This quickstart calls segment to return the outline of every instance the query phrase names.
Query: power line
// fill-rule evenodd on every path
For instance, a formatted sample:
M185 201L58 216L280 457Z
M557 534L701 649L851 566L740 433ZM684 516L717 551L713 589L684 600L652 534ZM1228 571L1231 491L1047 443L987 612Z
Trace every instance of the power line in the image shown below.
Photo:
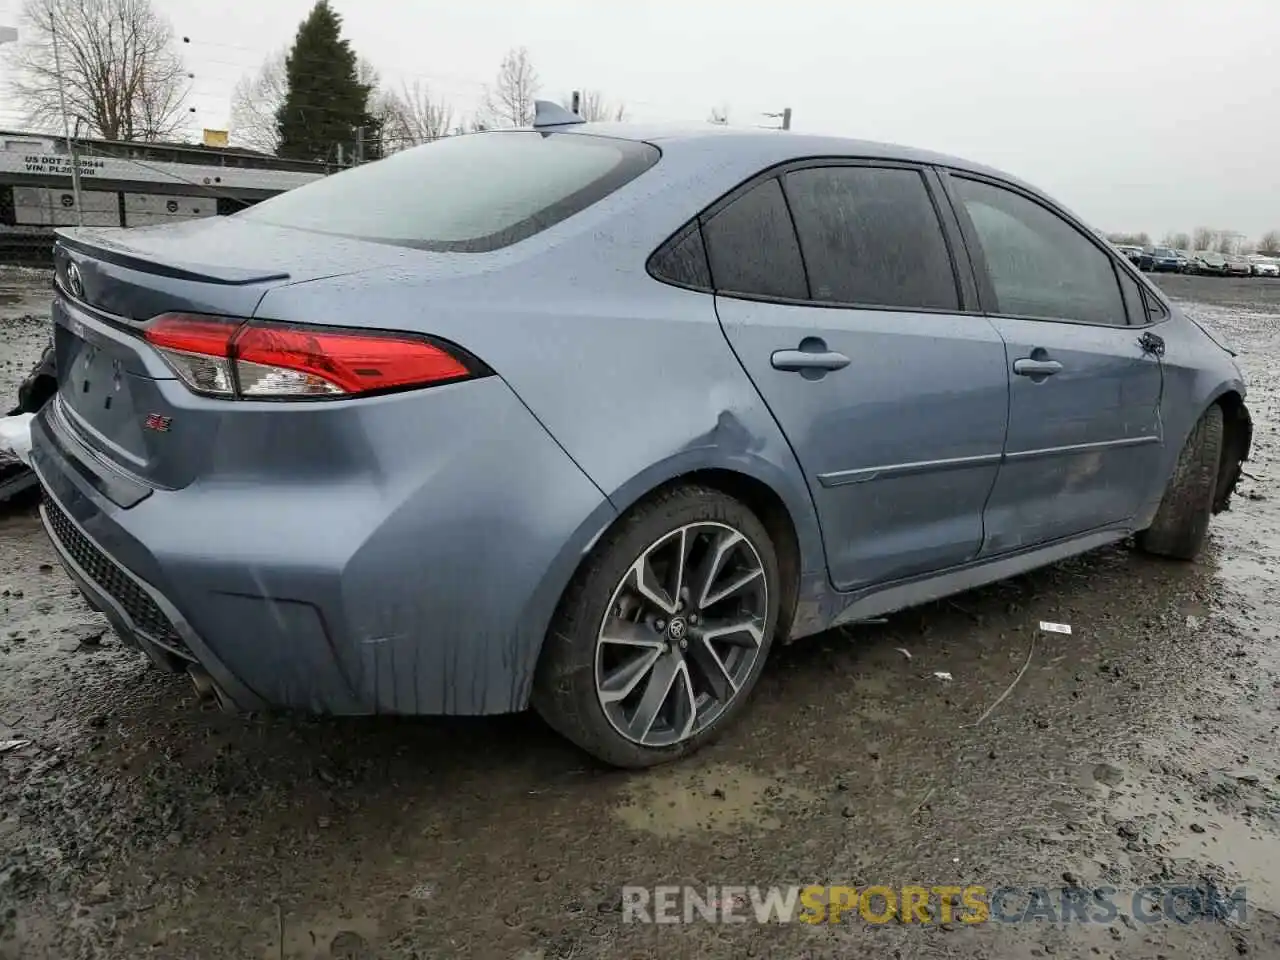
M422 81L430 90L438 91L453 84L459 84L481 93L492 87L492 82L479 80L472 76L443 72L428 74L382 62L368 61L381 76L391 72L399 78ZM233 83L246 76L253 76L277 51L263 54L252 48L241 45L199 40L183 37L184 43L194 50L204 47L214 47L245 52L254 55L257 63L249 64L222 59L201 56L200 62L233 68L245 72L236 77ZM615 93L613 99L626 106L652 108L659 112L667 112L675 108L683 112L688 110L689 99L658 101ZM302 74L310 78L327 79L313 74ZM229 82L227 77L218 77L224 82ZM713 102L718 98L709 97Z

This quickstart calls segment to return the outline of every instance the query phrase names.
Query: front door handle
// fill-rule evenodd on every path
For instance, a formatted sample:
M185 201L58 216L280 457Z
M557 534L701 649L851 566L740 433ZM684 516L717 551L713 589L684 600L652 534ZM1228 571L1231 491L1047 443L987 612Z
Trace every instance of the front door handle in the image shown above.
M1063 367L1059 361L1044 359L1021 358L1016 360L1013 365L1014 374L1036 378L1042 378L1050 376L1062 371Z
M825 342L821 338L807 337L800 344L798 349L774 351L771 356L771 364L777 370L791 372L799 372L808 379L817 379L830 372L842 369L850 364L850 359L844 354L828 350Z

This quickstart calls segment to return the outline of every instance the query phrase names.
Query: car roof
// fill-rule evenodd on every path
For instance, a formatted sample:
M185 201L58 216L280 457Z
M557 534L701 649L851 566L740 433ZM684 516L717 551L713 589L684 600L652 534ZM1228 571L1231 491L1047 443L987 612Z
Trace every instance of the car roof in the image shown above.
M935 165L995 177L1039 194L1038 189L1003 171L957 157L903 145L861 139L783 131L776 129L740 128L708 123L701 126L686 126L624 122L600 122L583 124L558 129L568 132L649 142L665 152L695 149L701 152L731 154L741 160L745 154L756 160L761 168L789 161L818 157L840 157L889 160Z

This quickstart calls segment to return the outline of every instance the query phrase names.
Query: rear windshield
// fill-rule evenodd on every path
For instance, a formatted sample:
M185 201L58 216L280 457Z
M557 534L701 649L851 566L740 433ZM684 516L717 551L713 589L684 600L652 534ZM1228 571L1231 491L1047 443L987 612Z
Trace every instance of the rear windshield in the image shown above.
M448 137L306 184L235 214L238 218L296 229L436 251L481 252L497 249L536 234L607 196L657 162L661 153L653 146L640 142L574 134L510 131Z

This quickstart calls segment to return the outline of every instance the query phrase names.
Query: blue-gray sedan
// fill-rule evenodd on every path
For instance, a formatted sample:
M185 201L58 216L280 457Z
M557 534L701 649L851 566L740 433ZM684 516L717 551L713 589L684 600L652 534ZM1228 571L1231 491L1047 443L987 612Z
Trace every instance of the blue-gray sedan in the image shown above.
M232 708L284 707L341 714L488 714L534 708L557 730L608 764L641 767L689 753L725 728L745 706L773 645L967 589L1137 534L1140 547L1173 558L1197 555L1212 513L1225 508L1252 442L1244 385L1231 351L1180 311L1095 232L1026 183L958 159L894 146L777 132L589 125L544 106L537 129L452 137L314 182L234 215L150 229L62 229L56 249L55 344L59 391L35 421L33 463L44 488L43 519L69 574L124 638Z

